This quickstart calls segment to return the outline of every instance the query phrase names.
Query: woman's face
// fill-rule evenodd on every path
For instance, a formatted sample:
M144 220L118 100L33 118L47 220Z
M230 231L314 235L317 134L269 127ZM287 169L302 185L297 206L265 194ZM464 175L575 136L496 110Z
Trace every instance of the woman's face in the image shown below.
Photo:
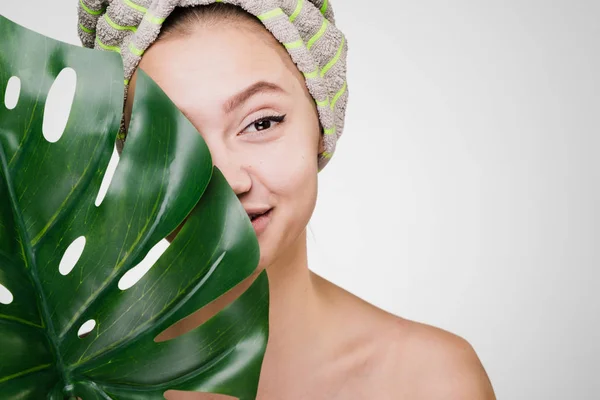
M214 163L222 172L249 214L269 213L252 220L260 245L260 270L278 260L284 263L305 240L305 229L315 206L317 190L317 156L320 146L320 130L315 103L306 88L302 74L298 71L285 49L263 27L248 21L198 27L192 34L171 36L152 45L143 56L140 66L164 91L200 132L210 149ZM135 75L131 83L131 99L133 96Z

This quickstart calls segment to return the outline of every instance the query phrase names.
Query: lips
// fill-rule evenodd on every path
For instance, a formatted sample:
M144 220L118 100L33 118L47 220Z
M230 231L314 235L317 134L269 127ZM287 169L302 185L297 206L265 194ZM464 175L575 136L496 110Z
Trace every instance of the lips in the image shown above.
M252 221L268 213L271 209L271 208L264 207L262 208L258 208L246 209L247 214L248 216L251 220Z
M266 210L268 211L258 213L248 214L248 215L252 222L261 216L266 214L266 213L271 210Z
M257 236L261 234L266 228L270 221L272 212L272 208L261 207L263 208L259 208L247 209L246 211L254 229Z

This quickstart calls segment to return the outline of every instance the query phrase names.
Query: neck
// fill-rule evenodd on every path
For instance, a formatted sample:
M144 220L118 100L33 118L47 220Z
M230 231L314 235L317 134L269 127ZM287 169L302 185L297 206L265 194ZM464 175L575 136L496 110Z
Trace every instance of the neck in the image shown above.
M288 359L293 356L295 360L300 356L292 353L307 348L302 344L309 343L314 346L317 342L319 329L322 323L322 309L315 282L315 276L308 268L306 236L305 229L286 254L266 268L269 281L270 300L269 323L269 346L268 351L272 357Z
M311 348L319 351L310 354L323 354L327 349L320 334L325 329L325 324L328 320L324 315L323 299L318 294L317 283L320 279L309 270L307 259L306 229L286 253L266 268L269 281L270 302L269 309L269 338L264 367L277 368L286 364L291 360L298 360L297 364L311 365L311 361L305 348ZM251 276L221 297L170 327L157 337L158 341L167 340L185 333L203 323L242 294L252 283L262 270L258 268Z

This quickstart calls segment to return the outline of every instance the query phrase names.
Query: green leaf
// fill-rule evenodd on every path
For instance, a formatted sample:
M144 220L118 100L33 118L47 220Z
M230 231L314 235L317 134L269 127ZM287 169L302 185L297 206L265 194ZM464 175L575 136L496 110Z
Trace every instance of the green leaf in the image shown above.
M201 136L158 87L144 72L140 70L128 139L106 197L98 207L95 202L113 150L121 119L123 98L123 70L119 54L70 46L32 32L0 16L0 95L4 94L10 77L20 77L21 89L16 108L9 110L0 103L0 282L14 297L10 304L0 304L0 398L5 399L61 399L78 396L83 399L159 399L169 389L224 393L244 400L255 398L268 335L268 283L264 270L244 294L200 327L171 340L155 343L154 338L168 327L225 293L254 272L259 258L258 242L244 209L218 169L213 168L210 153ZM57 75L68 66L77 73L77 85L66 128L58 141L51 143L41 134L47 95ZM122 291L118 286L119 279L145 257L148 251L186 220L184 227L151 269L132 287ZM63 276L58 268L68 247L80 236L85 237L85 248L71 272ZM95 320L96 326L86 337L79 338L78 329L87 320Z

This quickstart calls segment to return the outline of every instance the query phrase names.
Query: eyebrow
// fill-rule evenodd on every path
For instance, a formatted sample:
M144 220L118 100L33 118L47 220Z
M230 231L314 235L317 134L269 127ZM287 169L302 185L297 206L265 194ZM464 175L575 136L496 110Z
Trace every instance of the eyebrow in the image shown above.
M225 113L229 113L244 103L256 94L266 92L283 93L287 93L284 89L277 85L273 83L265 81L260 81L253 84L237 94L233 96L225 102L223 106L223 110Z

